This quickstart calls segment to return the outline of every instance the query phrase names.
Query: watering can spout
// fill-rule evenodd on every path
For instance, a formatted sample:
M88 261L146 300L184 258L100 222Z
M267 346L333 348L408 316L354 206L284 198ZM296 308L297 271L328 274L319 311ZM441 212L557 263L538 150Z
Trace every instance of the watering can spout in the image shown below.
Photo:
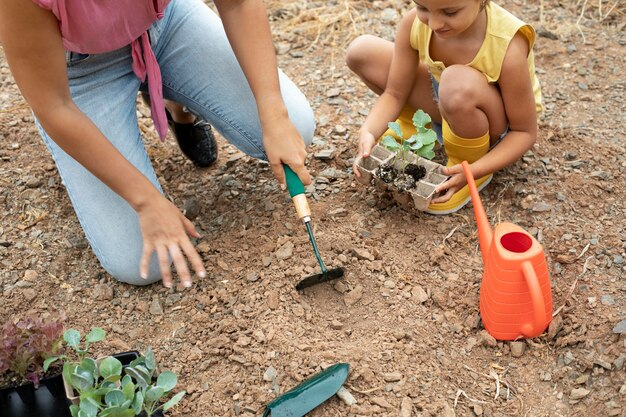
M473 204L474 211L477 224L478 234L483 261L485 262L487 257L488 251L493 238L493 232L489 223L481 201L479 195L472 172L467 161L462 161L462 167L465 174Z

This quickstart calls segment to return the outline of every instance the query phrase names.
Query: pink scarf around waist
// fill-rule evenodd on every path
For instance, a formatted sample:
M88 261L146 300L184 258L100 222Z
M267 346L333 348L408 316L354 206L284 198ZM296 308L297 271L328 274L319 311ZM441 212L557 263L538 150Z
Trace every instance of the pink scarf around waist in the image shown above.
M64 46L67 50L87 54L94 54L112 51L130 44L132 53L132 70L143 83L147 78L151 104L151 112L155 127L161 139L165 138L167 131L167 122L163 97L161 73L155 56L152 50L147 31L154 21L162 18L164 10L171 0L108 0L104 1L90 0L33 0L38 6L52 11L58 20Z

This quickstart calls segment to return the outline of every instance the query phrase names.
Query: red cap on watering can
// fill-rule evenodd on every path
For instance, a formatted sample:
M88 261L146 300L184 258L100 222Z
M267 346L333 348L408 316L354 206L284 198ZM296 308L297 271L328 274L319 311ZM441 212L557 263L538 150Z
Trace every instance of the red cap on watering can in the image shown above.
M473 202L484 266L484 271L480 289L480 314L486 330L497 340L514 340L521 337L528 338L541 335L550 323L552 316L552 303L550 279L543 248L536 239L520 227L511 223L501 223L492 231L485 213L468 163L464 161L462 165Z

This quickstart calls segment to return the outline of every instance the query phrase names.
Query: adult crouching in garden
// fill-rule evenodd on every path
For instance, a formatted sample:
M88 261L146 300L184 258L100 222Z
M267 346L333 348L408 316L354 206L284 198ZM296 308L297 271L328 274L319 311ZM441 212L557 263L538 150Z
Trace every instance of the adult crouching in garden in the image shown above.
M161 279L165 287L173 286L172 263L184 287L192 286L192 273L204 278L206 270L189 237L200 237L193 225L174 204L165 198L143 144L136 117L136 97L140 90L149 94L155 127L160 137L165 138L168 121L164 105L164 98L178 103L212 125L231 143L250 156L268 160L278 181L284 183L282 164L289 165L306 185L312 181L305 165L306 147L313 139L314 115L304 95L277 67L266 11L261 0L214 0L219 16L199 0L0 0L0 40L15 81L32 109L38 129L56 164L88 241L103 267L117 280L136 285L145 285Z

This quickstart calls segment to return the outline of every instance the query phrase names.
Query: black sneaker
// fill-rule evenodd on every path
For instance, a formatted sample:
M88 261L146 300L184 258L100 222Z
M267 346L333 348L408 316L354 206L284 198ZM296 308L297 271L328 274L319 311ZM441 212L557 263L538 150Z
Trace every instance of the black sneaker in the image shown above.
M207 122L197 117L195 122L186 124L174 122L168 110L166 113L168 120L168 124L174 134L181 150L193 163L199 167L208 167L216 162L218 155L218 149L216 140L211 125Z
M218 149L216 139L213 132L212 127L209 123L197 117L195 122L191 123L178 123L174 121L169 111L165 109L169 127L177 141L182 152L187 157L198 167L208 167L215 163L218 157ZM141 96L144 102L150 107L150 97L148 93L141 92Z

